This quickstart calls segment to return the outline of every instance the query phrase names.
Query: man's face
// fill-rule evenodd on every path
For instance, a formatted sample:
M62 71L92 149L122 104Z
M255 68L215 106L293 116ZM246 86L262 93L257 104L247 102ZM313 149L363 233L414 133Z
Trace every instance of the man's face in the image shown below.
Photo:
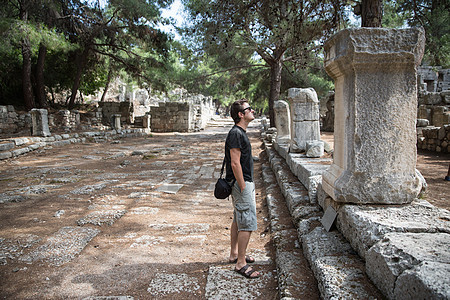
M249 122L255 119L254 112L254 111L248 103L244 103L243 106L243 112L242 112L244 115L243 119Z

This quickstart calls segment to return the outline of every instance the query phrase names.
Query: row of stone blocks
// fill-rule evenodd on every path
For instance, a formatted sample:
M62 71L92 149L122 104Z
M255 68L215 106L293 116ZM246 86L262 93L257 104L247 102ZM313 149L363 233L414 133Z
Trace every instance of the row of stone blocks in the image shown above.
M81 142L83 143L89 141L99 142L111 140L117 137L126 137L147 135L147 132L143 129L137 129L116 130L106 131L101 131L77 133L56 135L48 137L22 137L3 139L0 140L0 160L16 157L20 155L28 153L41 148L53 146L63 146Z
M428 150L433 151L445 153L450 153L450 123L449 125L445 125L441 127L431 127L419 128L421 131L421 136L418 137L417 145L418 149Z
M284 196L294 222L298 228L298 235L306 256L316 277L322 297L326 299L380 299L384 297L391 299L450 299L450 254L449 250L450 240L450 213L446 210L437 208L425 201L415 201L411 204L390 206L370 205L343 205L337 209L337 217L335 223L338 230L327 231L321 226L317 226L324 217L323 211L327 209L330 201L321 187L320 169L324 170L330 165L325 161L314 163L306 158L298 157L288 154L288 159L282 158L274 149L273 145L266 142L266 147L272 167ZM299 181L288 180L287 171L295 174ZM300 184L316 191L301 192Z

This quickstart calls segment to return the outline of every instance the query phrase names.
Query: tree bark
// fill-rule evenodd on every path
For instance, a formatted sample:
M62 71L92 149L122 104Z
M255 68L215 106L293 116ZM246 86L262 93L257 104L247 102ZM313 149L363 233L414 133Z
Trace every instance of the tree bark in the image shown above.
M275 117L273 106L274 108L274 102L278 100L280 96L281 84L282 61L281 59L275 61L271 64L270 77L270 82L269 105L269 109L270 127L275 127L275 121L276 115Z
M105 99L107 92L109 88L109 85L111 81L112 73L112 68L110 67L108 71L107 80L105 84L105 87L100 101L103 102Z
M361 7L361 27L382 27L382 0L362 0Z
M80 86L81 82L81 78L84 67L87 60L87 56L89 51L90 50L86 47L83 51L77 58L77 72L75 76L73 86L71 91L71 95L69 100L68 107L69 109L73 109L75 103L76 95Z
M276 116L275 116L273 107L275 101L279 100L281 88L281 82L282 66L283 58L285 50L279 48L273 51L273 55L270 59L266 60L270 66L270 82L269 105L269 109L270 127L275 127L275 120Z
M31 78L31 46L28 34L25 34L22 40L21 48L23 61L22 66L22 86L24 103L27 110L30 110L35 107L33 96ZM20 19L26 24L28 20L28 13L26 5L28 3L25 1L19 1L20 9Z
M45 46L41 44L39 48L38 61L37 59L36 70L36 75L35 73L36 80L37 102L39 107L42 108L46 108L48 105L45 93L44 72L44 68L47 49L46 46Z

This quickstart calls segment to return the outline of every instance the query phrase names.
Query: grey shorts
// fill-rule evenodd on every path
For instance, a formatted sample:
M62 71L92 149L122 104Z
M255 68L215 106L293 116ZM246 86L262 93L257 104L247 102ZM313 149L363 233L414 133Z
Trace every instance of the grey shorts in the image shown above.
M255 186L254 182L245 182L246 184L245 190L241 192L239 186L236 181L232 190L232 198L234 210L233 217L233 222L236 222L239 231L256 231L257 229L256 207L255 194Z

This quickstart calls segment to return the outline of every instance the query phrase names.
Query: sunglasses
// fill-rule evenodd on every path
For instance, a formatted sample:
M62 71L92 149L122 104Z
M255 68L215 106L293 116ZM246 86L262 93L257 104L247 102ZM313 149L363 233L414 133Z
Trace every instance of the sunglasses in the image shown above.
M247 110L247 109L251 111L252 111L252 107L250 106L246 108L241 111L245 114L245 110Z

